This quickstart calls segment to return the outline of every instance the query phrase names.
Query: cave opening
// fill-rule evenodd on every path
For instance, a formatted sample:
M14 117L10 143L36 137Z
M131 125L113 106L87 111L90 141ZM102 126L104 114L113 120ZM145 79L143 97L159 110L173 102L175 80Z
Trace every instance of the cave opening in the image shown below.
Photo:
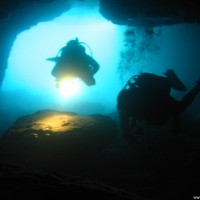
M41 22L27 30L19 33L12 47L8 61L8 66L1 90L1 104L2 120L8 119L0 124L5 128L20 116L31 113L38 110L45 109L65 110L71 112L76 112L80 114L91 114L95 113L108 114L116 112L116 100L119 92L130 77L141 72L150 72L162 75L166 69L171 68L177 72L189 88L194 85L194 80L199 79L199 57L198 53L200 44L199 35L200 30L198 24L181 24L170 26L164 26L148 28L142 27L132 27L121 25L116 25L104 18L99 11L99 5L90 1L74 1L76 2L71 9L51 21ZM93 56L100 64L100 70L95 75L96 85L89 87L80 81L78 92L70 97L61 95L55 86L55 81L51 74L54 63L46 60L47 58L55 56L58 52L60 48L64 46L66 42L77 37L81 41L86 43L91 48ZM179 99L183 94L175 94ZM91 54L87 48L87 53ZM192 109L196 113L195 108Z

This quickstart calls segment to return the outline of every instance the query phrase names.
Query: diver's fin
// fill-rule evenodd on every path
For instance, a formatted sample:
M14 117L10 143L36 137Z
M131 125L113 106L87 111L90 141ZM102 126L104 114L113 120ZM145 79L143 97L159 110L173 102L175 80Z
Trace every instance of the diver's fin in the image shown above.
M171 84L171 88L175 89L173 90L182 91L186 91L187 89L183 82L180 80L173 70L169 69L170 70L166 70L168 71L164 73L169 80Z
M53 58L48 58L45 60L50 61L57 62L59 59L59 57L51 57Z

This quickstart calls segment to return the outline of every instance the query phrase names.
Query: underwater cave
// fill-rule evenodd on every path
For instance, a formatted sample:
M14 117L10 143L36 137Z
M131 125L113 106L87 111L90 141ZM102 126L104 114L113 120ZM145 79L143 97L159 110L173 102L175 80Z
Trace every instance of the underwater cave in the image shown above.
M89 185L77 179L76 183L91 190L97 198L99 191L103 192L104 199L109 199L111 194L116 199L160 199L169 191L164 199L182 199L185 195L189 198L199 196L196 183L200 174L199 167L200 121L200 94L196 95L194 100L181 115L182 134L173 136L170 133L170 122L163 126L152 125L145 122L139 124L144 130L141 134L137 135L135 143L126 140L121 133L119 111L117 107L118 94L124 89L128 80L132 77L144 73L151 73L162 77L169 68L175 72L186 87L186 91L171 90L171 95L176 101L180 101L194 87L200 78L200 25L199 6L193 1L165 1L161 4L159 0L148 1L128 0L40 0L10 0L1 2L0 25L1 29L0 46L1 51L0 60L0 160L2 171L10 171L14 174L20 172L22 181L26 170L35 169L44 170L44 174L48 170L93 180L116 188L117 194L110 187L104 194L104 186L91 181ZM86 54L95 59L101 68L94 74L95 84L88 86L80 77L75 79L73 83L56 86L56 78L51 75L56 62L47 59L57 57L67 42L77 38L84 47ZM0 185L9 184L5 174L1 174L4 181ZM62 179L73 185L73 181L63 175ZM28 171L34 178L42 174ZM49 183L54 179L50 173ZM67 191L70 197L76 194ZM147 98L138 102L151 101ZM28 168L17 168L18 165ZM95 190L92 184L97 184ZM8 195L9 189L4 193ZM76 188L78 192L83 191Z

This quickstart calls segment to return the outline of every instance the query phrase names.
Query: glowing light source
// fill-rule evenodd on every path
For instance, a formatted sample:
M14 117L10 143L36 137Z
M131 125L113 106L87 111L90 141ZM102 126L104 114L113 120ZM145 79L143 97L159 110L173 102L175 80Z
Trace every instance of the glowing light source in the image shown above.
M68 11L59 16L52 21L47 21L39 23L28 30L20 33L17 37L14 43L10 54L6 76L3 82L2 90L7 91L18 90L22 91L26 90L26 92L22 92L22 97L17 99L27 98L30 94L31 98L26 103L33 109L32 104L40 108L56 105L61 106L68 106L77 101L101 101L99 95L106 98L109 102L112 101L115 106L116 96L119 90L116 86L118 83L118 76L116 72L116 66L118 63L118 57L120 49L122 45L119 41L119 38L123 39L123 32L119 26L117 26L103 18L99 11L99 4L90 10L85 3L87 1L75 1L86 5L86 8L82 5L75 5ZM71 81L74 83L72 84L61 83L60 89L55 88L55 82L51 72L55 64L56 63L45 60L48 58L56 56L59 50L70 40L78 37L79 41L87 44L91 48L94 59L98 61L101 67L97 74L95 74L96 85L93 87L86 87L81 80ZM85 46L87 54L91 55L91 51ZM37 96L39 104L34 103Z
M80 92L81 88L81 83L79 79L67 79L61 82L59 82L58 90L60 95L65 98L74 96L78 94Z

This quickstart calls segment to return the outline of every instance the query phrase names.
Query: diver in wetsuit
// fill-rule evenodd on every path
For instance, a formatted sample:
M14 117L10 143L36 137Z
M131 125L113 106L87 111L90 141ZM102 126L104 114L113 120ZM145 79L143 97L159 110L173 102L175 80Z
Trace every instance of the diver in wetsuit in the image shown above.
M57 57L46 59L50 61L55 61L56 63L51 73L56 79L58 83L67 78L73 77L77 77L81 79L83 81L89 86L95 85L95 80L93 76L94 76L99 69L100 67L97 61L90 56L85 52L85 47L79 42L77 38L75 40L71 40L65 45L67 46L62 47L59 52L60 56L55 56Z
M132 136L131 132L136 125L138 121L148 122L150 124L163 126L162 125L166 124L171 118L173 126L172 131L174 135L180 133L180 115L192 102L196 96L200 91L200 81L197 81L197 85L189 92L185 95L181 101L175 100L170 94L171 87L173 90L184 91L187 89L184 85L176 75L173 70L167 70L164 77L149 73L143 73L138 76L135 76L130 79L125 86L120 92L118 96L117 103L117 107L119 112L120 122L121 129L123 134L124 138L129 140Z

